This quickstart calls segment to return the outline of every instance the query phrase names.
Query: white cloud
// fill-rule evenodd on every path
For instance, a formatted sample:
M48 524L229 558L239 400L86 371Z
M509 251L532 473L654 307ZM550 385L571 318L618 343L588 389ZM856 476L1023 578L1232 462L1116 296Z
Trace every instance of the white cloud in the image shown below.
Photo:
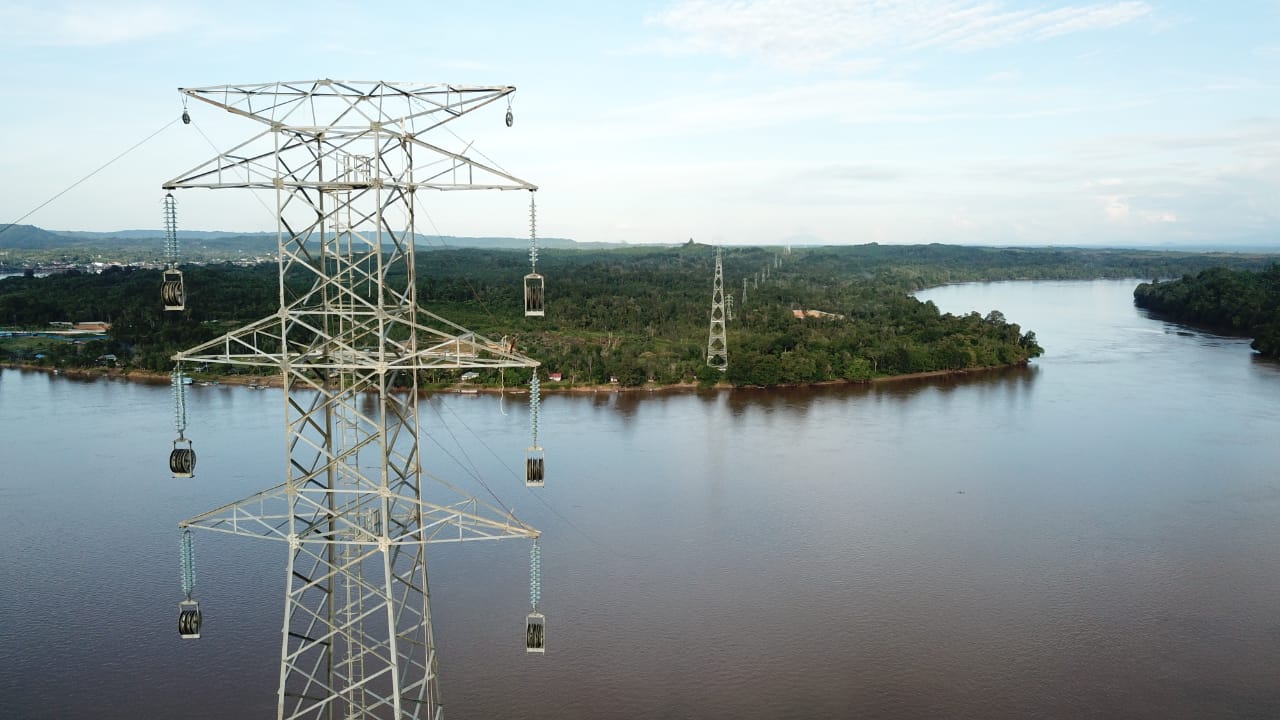
M809 122L825 121L847 125L893 124L934 125L967 121L1014 121L1068 116L1078 113L1089 98L1047 87L1033 94L998 85L989 87L933 87L909 81L838 77L817 82L726 88L695 93L661 95L611 107L586 127L577 126L564 130L565 143L611 142L618 137L644 138L667 137L685 138L710 134L720 137L775 128L798 128Z
M1128 218L1130 209L1127 199L1121 196L1107 196L1102 199L1104 203L1103 212L1107 219L1114 222L1122 221Z
M1177 223L1179 218L1176 213L1164 211L1166 212L1155 212L1143 213L1143 224L1154 224Z
M1005 4L994 0L918 0L914 2L878 2L874 0L683 0L648 20L671 31L676 35L664 46L667 51L731 56L753 56L781 66L813 66L837 61L848 56L907 48L936 48L970 50L1041 41L1068 34L1117 27L1151 14L1151 6L1141 0L1127 0L1070 5L1049 9L1006 9Z

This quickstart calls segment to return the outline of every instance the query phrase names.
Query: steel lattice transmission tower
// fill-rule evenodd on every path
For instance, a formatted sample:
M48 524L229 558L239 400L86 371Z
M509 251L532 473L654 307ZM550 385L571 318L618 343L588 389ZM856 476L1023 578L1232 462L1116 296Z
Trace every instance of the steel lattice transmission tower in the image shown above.
M514 87L320 81L181 89L186 96L261 124L259 134L163 185L167 188L240 188L273 191L278 215L280 307L277 313L174 356L175 361L226 364L279 372L284 379L286 470L285 483L183 522L180 526L280 541L288 552L278 697L278 718L440 718L442 714L429 597L425 545L432 543L538 537L538 531L513 517L423 473L419 442L419 370L536 367L539 363L418 307L415 286L415 194L422 190L536 190L532 184L429 141L429 131L510 95Z
M724 300L723 283L722 255L721 250L717 248L715 260L715 269L713 286L711 314L707 355L707 364L722 371L727 370L728 363L725 324L726 313Z

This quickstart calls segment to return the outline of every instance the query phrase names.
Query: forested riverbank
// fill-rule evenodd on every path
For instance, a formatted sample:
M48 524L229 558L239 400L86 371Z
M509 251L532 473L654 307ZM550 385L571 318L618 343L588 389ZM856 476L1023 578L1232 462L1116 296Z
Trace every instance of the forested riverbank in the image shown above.
M1178 321L1205 326L1216 330L1253 337L1252 348L1265 356L1280 359L1280 264L1274 264L1260 272L1215 268L1202 271L1195 275L1185 275L1178 280L1141 284L1134 291L1135 303L1139 306Z
M724 249L725 291L733 316L727 323L729 364L727 373L706 366L706 358L714 248L690 243L682 246L543 253L538 269L547 279L547 317L526 319L521 312L522 279L528 258L518 251L466 249L425 252L418 261L418 304L492 339L506 337L523 353L541 361L544 380L556 373L563 387L669 385L724 382L763 386L866 380L914 373L947 372L1024 363L1042 353L1036 336L997 308L955 317L911 296L910 291L947 283L984 280L1175 276L1221 264L1260 269L1266 256L1071 249L1005 249L944 246L850 246L795 249L749 247ZM95 275L76 273L0 280L0 324L11 329L46 328L50 322L104 321L111 324L108 339L77 343L0 338L0 356L15 362L53 367L93 367L110 355L121 368L163 373L171 367L171 354L276 311L281 293L275 264L254 266L211 265L186 267L187 309L179 314L159 310L159 272L119 267ZM528 371L476 378L478 385L524 384ZM442 387L457 381L455 374L440 372L423 380ZM300 275L286 278L286 294L305 289L307 280Z

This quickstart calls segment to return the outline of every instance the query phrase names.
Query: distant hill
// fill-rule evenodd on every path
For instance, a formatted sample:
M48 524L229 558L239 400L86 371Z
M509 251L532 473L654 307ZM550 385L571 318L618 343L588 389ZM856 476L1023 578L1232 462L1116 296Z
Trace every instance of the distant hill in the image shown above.
M50 231L62 236L80 239L128 239L132 240L145 239L164 239L164 230L134 229L102 232L88 231ZM270 233L250 233L219 231L201 231L179 230L178 234L180 239L214 239L240 237L274 236Z
M28 225L16 225L0 234L0 249L47 250L100 248L106 250L151 245L159 248L164 236L163 231L139 229L102 232L80 231L51 231ZM272 232L249 233L179 230L178 239L183 248L200 250L206 253L226 252L258 254L275 252L278 237ZM530 244L527 238L493 237L429 236L418 234L414 245L425 250L469 248L492 249L525 249ZM538 238L539 248L580 250L622 248L626 244L576 241L562 238Z
M32 225L12 225L10 226L0 226L0 249L10 249L39 250L68 244L68 238Z

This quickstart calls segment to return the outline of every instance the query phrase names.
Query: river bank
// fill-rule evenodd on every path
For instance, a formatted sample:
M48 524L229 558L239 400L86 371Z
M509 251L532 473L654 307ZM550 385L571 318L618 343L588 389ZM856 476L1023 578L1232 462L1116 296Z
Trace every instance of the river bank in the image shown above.
M587 385L580 384L544 382L539 389L543 393L588 394L609 393L662 393L683 392L704 389L727 390L767 390L764 386L737 386L724 382L708 386L688 382L662 385L652 383L625 387L615 383ZM158 385L170 384L170 375L135 369L107 368L60 368L9 362L0 367L48 373L83 380L109 379ZM802 384L777 385L772 388L819 387L853 385L871 385L921 380L975 376L1029 365L1029 360L1013 364L951 370L942 370L877 377L863 380L836 380ZM194 381L197 385L205 383L260 388L279 388L283 386L282 375L220 375ZM422 389L423 394L444 393L467 394L501 394L526 395L529 391L525 386L505 387L480 386L467 383L457 383L452 385L427 387Z

